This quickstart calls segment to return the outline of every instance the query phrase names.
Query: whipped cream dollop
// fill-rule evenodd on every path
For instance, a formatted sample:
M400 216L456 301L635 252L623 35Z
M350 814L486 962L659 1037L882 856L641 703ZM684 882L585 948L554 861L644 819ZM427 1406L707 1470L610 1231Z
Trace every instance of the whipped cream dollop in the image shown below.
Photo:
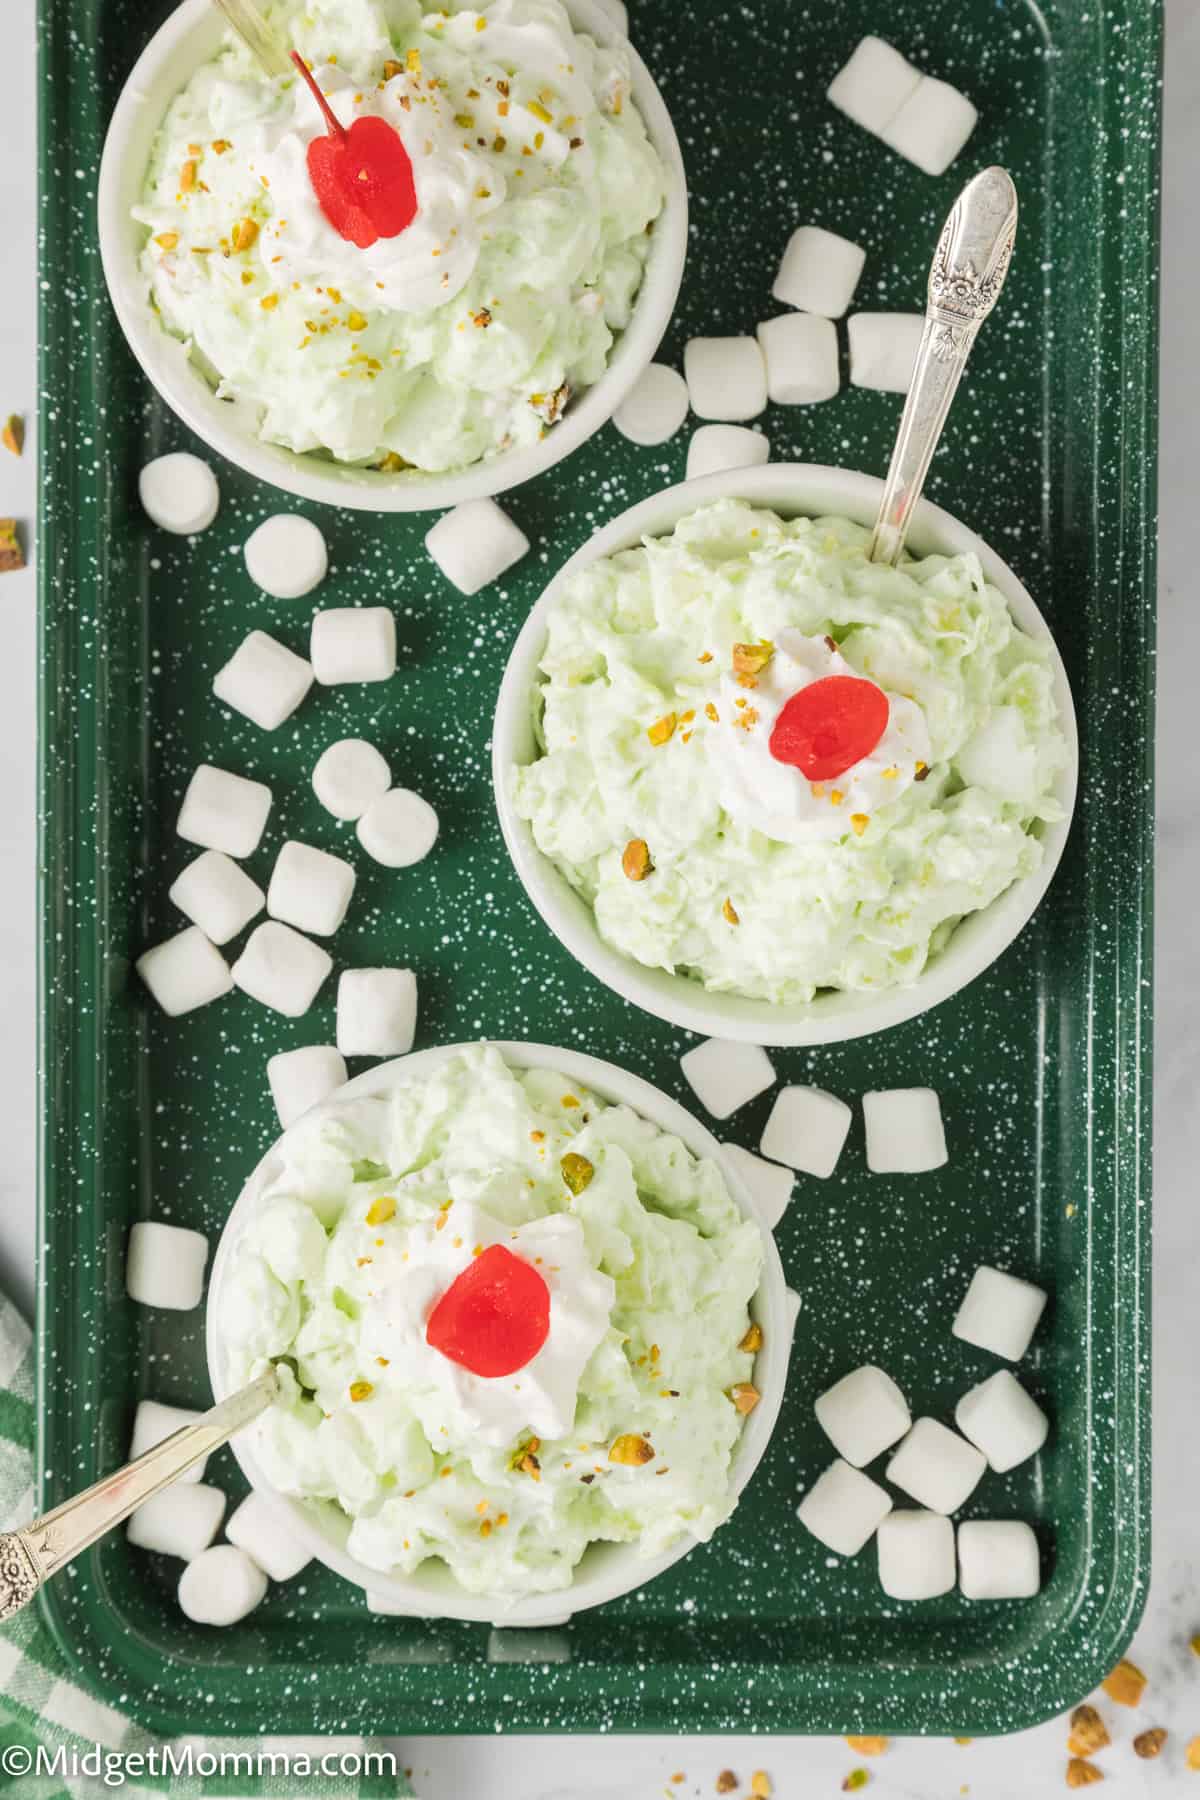
M456 126L450 97L405 66L381 84L361 87L334 65L327 64L313 72L336 117L346 128L365 116L379 116L398 133L412 164L418 211L409 227L364 249L342 237L325 216L314 191L307 164L308 144L327 130L316 101L303 82L293 81L281 98L281 112L244 141L272 201L271 220L260 233L255 248L260 271L277 289L298 282L332 284L343 298L363 307L418 314L457 297L474 273L486 220L507 198L507 177L465 144L462 127Z
M433 1443L444 1437L501 1446L527 1430L540 1437L557 1438L571 1430L582 1372L607 1332L615 1294L614 1282L590 1263L580 1222L562 1213L510 1227L465 1201L458 1201L436 1219L415 1225L390 1250L363 1320L363 1344L368 1358L385 1358L394 1378L408 1385L413 1408ZM485 1377L470 1372L427 1342L426 1329L433 1307L479 1253L497 1243L535 1267L550 1292L550 1323L547 1341L529 1363L508 1377Z
M883 689L888 702L888 724L876 747L834 779L812 783L793 765L777 760L770 750L770 737L782 708L797 691L832 675L857 676L830 636L812 637L791 629L780 632L769 661L748 690L731 671L723 671L719 709L721 732L718 756L721 803L732 815L777 841L794 844L840 838L850 829L863 836L873 815L894 802L930 767L931 742L923 711L912 699Z
M417 210L406 229L363 248L341 236L324 214L311 183L307 150L326 127L317 100L298 73L268 78L234 38L173 99L155 143L136 218L148 228L140 268L153 309L215 387L268 442L366 465L444 471L539 439L572 399L602 376L617 335L630 321L666 192L667 173L633 101L628 47L603 47L574 30L561 0L489 0L427 12L413 0L276 0L267 11L277 38L303 55L340 125L381 118L398 135L411 164Z

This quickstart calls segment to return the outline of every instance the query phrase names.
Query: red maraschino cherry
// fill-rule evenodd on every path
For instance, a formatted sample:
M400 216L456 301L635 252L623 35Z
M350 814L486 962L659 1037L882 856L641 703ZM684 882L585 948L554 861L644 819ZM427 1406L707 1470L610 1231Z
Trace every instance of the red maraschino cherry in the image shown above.
M526 1366L541 1349L549 1334L550 1298L547 1284L535 1268L500 1245L492 1245L473 1260L436 1302L427 1322L426 1340L429 1345L472 1373L489 1379L510 1375Z
M364 250L380 239L396 237L411 224L418 211L412 163L398 134L387 121L375 115L360 117L347 128L337 119L304 60L295 50L290 55L321 109L327 125L327 134L313 138L308 145L307 164L310 180L322 212L339 235Z
M834 675L815 681L792 695L781 709L769 739L770 754L778 761L795 766L809 782L835 779L875 749L887 727L890 709L886 694L874 683L856 676Z

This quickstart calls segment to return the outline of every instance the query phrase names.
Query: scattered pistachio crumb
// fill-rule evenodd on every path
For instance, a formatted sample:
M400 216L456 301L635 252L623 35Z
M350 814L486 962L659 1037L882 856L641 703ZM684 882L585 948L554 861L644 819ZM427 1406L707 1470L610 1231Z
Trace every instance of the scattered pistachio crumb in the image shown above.
M1071 1755L1085 1758L1108 1746L1111 1740L1103 1719L1097 1710L1089 1704L1082 1704L1074 1709L1069 1718L1069 1729L1068 1750Z
M1127 1659L1122 1659L1101 1685L1103 1690L1115 1703L1134 1708L1139 1704L1147 1684L1147 1678L1137 1666Z

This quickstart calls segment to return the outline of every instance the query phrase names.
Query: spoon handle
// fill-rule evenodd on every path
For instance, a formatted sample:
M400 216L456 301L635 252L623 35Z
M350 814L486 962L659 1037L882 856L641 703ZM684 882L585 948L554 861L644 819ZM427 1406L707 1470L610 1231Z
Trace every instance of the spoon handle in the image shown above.
M270 77L293 73L292 66L282 45L252 0L213 0L217 7L243 39Z
M931 266L924 328L869 551L873 561L896 564L974 338L1000 295L1013 252L1018 210L1016 190L1006 169L991 166L973 178L962 191L945 222Z
M15 1533L0 1533L0 1622L27 1605L44 1581L144 1503L263 1412L277 1394L277 1379L272 1369L132 1462Z

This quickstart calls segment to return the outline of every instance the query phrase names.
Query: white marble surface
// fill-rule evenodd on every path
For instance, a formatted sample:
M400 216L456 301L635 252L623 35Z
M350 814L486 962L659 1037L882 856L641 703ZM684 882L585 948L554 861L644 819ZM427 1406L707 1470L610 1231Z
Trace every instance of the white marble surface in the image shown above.
M1200 0L1168 0L1162 419L1160 477L1162 515L1158 765L1160 828L1158 913L1154 1576L1150 1604L1133 1652L1154 1680L1141 1712L1115 1721L1126 1740L1149 1723L1166 1725L1172 1736L1159 1762L1140 1763L1125 1740L1105 1755L1106 1795L1200 1796L1200 1775L1182 1772L1183 1743L1200 1732L1200 1660L1188 1654L1187 1638L1200 1629L1200 1215L1196 1172L1200 1165L1200 953L1195 920L1200 881L1200 760L1194 723L1200 654L1200 597L1191 535L1200 465L1200 376L1194 323L1200 272L1195 193L1200 157ZM717 1770L733 1767L747 1790L752 1769L768 1769L781 1800L837 1793L855 1759L839 1739L539 1738L410 1739L400 1747L423 1800L642 1800L713 1794ZM0 602L0 1009L0 1092L5 1097L7 1155L0 1161L0 1286L32 1309L34 1240L34 898L35 630L32 574L4 577ZM0 285L0 412L35 412L33 0L5 0L6 98L0 177L0 240L5 250L5 279ZM1031 1733L959 1747L942 1741L900 1740L872 1768L871 1795L929 1800L968 1792L976 1800L1041 1799L1064 1789L1063 1730L1055 1723ZM32 519L36 468L31 445L22 463L0 455L0 513Z

